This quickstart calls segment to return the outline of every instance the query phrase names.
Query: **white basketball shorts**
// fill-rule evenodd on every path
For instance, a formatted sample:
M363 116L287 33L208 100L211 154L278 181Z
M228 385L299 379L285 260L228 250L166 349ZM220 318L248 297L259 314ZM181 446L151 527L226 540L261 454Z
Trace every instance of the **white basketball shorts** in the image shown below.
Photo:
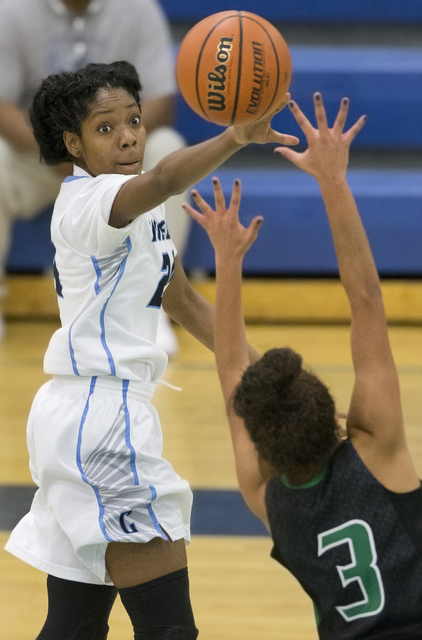
M162 432L156 409L150 404L155 388L154 384L122 380L111 376L87 378L56 376L41 388L34 399L28 422L28 442L31 474L38 487L30 512L15 527L6 546L8 551L30 564L54 576L70 580L95 584L112 584L105 567L105 553L109 541L145 543L155 537L190 540L190 519L192 493L187 482L179 477L168 462L162 458Z

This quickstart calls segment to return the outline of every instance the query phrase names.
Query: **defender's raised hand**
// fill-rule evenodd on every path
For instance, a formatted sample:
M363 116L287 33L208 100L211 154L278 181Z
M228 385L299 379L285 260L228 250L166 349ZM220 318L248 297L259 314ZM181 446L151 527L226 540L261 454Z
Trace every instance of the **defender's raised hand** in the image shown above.
M186 203L183 206L186 212L204 228L207 232L218 258L226 258L243 256L253 243L258 235L259 227L264 219L260 216L255 217L247 229L239 221L238 213L241 199L241 184L239 180L235 181L229 206L227 209L219 178L213 177L213 183L215 206L215 210L203 199L197 190L192 190L192 195L196 204L202 213L200 213Z
M301 153L280 146L274 150L289 160L299 168L312 175L319 181L329 175L331 179L344 178L348 164L350 144L366 122L366 116L361 116L351 128L344 132L345 124L349 106L349 99L344 97L332 129L328 127L327 119L321 93L314 93L314 100L315 113L318 127L315 129L294 101L289 101L289 106L297 122L306 136L308 147L305 152Z

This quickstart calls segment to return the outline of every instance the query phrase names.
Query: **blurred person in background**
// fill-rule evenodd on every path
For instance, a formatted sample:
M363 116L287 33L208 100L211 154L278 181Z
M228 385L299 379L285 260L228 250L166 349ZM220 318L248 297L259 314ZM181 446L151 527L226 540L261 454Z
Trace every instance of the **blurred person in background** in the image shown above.
M63 178L71 173L70 165L65 164L52 168L40 163L38 146L27 121L27 110L42 79L48 75L68 71L74 71L90 62L107 63L117 60L127 60L135 66L140 76L142 85L142 115L147 134L144 169L149 170L163 157L185 146L184 140L173 127L174 99L177 89L174 73L169 26L161 8L155 0L21 0L1 0L0 5L0 289L4 296L4 271L10 240L11 225L16 218L32 218L56 199ZM183 252L188 232L189 219L181 207L186 195L172 197L166 204L166 215L172 238L180 256ZM177 351L177 340L166 315L162 310L156 342L171 356ZM0 337L4 336L4 322L0 311Z

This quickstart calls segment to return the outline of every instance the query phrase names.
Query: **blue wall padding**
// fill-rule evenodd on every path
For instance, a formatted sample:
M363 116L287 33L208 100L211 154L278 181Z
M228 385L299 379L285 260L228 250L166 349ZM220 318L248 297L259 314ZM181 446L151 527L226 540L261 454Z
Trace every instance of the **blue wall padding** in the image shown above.
M422 6L419 0L259 0L244 0L240 1L222 0L211 0L207 2L195 2L191 0L161 0L162 5L169 18L176 22L196 22L214 13L233 9L248 11L259 14L269 20L292 22L351 22L402 23L422 21Z
M245 170L239 171L221 170L214 173L220 177L224 191L229 197L234 179L238 176L242 181L242 192L241 219L247 225L255 215L263 215L265 219L256 242L245 257L244 270L246 274L271 275L337 275L337 263L328 224L318 186L312 177L295 170ZM422 275L422 183L419 172L373 171L350 170L349 182L358 204L372 247L378 268L383 275ZM187 269L201 268L210 271L214 271L214 256L212 247L203 229L196 222L192 227L184 263ZM211 181L208 177L198 185L199 191L208 202L213 202Z
M418 148L422 146L422 49L363 47L292 47L293 74L290 93L310 118L313 112L312 96L315 91L322 92L328 115L332 120L337 112L341 98L347 96L351 100L348 120L350 124L363 114L368 115L368 122L353 144L359 147L384 148ZM190 144L197 143L221 132L223 128L208 122L195 114L179 95L177 110L177 127ZM286 108L282 113L276 116L273 121L274 128L299 136L304 141L303 134Z
M265 218L259 237L245 258L245 273L254 274L297 275L333 275L337 273L337 264L327 221L317 183L313 178L296 170L262 170L240 169L236 171L221 169L214 173L220 177L225 193L229 196L235 178L241 178L243 193L241 211L242 222L248 223L255 215L262 214ZM420 172L412 171L349 170L349 181L362 215L372 246L377 266L383 275L422 275L422 183ZM14 271L45 271L52 267L52 249L49 236L50 214L47 210L35 219L16 223L14 227L13 242L8 262L8 269ZM206 234L198 224L193 222L184 261L187 269L214 270L214 254ZM211 177L198 184L199 192L211 203L213 199Z
M12 231L12 240L6 267L9 271L18 272L42 272L52 268L52 264L54 251L50 238L50 224L52 212L52 206L44 210L37 216L31 220L18 220L14 223Z
M265 536L269 535L262 522L250 512L238 490L222 490L194 489L191 528L193 535L226 535Z
M193 504L191 526L192 535L214 535L259 536L270 536L260 520L251 513L238 490L227 490L193 489ZM0 486L0 531L10 531L29 510L37 487L29 486L9 486Z

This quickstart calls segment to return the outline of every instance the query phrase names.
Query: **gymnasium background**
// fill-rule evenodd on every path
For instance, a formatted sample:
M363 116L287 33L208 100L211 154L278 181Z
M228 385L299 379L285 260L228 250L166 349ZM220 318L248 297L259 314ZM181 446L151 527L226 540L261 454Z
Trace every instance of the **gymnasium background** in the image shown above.
M349 124L365 112L368 123L352 144L349 181L358 203L381 276L392 341L401 382L406 425L411 449L422 478L422 2L415 0L257 0L194 2L190 0L161 0L171 23L175 50L188 29L200 19L218 11L237 9L258 13L279 27L291 50L293 66L292 96L311 118L313 91L322 91L329 119L335 116L342 96L350 97ZM237 490L229 435L212 355L178 328L179 352L170 362L165 380L184 388L182 393L159 388L154 399L163 423L166 456L194 488L193 539L189 552L193 602L202 639L314 640L316 635L311 604L294 580L268 557L272 544L259 522L247 511ZM346 411L353 382L348 336L349 308L338 281L335 255L316 182L265 148L251 146L239 153L216 172L228 194L235 177L243 183L242 219L246 222L259 213L266 219L257 241L245 259L244 309L248 322L248 339L259 350L288 345L302 353L305 361L330 386L340 410ZM15 522L29 507L34 489L29 473L25 439L26 418L36 389L47 379L42 372L42 356L58 317L51 271L51 250L48 232L51 209L29 222L17 222L8 263L8 295L3 304L9 330L0 350L0 541L2 546ZM45 618L46 606L44 575L0 551L0 640L27 640L36 636ZM194 286L212 301L214 296L212 249L202 230L193 224L184 263ZM178 97L177 127L192 145L221 131L198 117ZM112 615L110 640L123 640L131 636L125 612L117 605ZM300 133L288 109L274 119L274 128L296 135ZM197 185L204 198L211 198L211 179Z

